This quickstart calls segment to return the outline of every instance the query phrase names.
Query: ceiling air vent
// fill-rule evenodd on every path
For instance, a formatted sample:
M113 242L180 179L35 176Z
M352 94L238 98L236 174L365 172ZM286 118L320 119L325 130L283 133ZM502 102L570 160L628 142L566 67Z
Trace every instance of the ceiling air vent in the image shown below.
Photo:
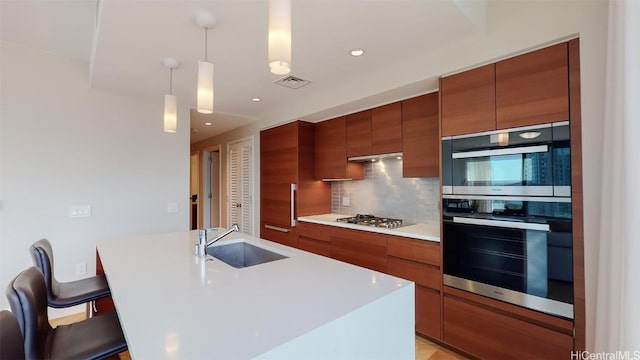
M275 84L281 85L292 89L297 89L301 87L310 83L311 83L311 81L303 79L291 75L286 77L285 77L275 82Z

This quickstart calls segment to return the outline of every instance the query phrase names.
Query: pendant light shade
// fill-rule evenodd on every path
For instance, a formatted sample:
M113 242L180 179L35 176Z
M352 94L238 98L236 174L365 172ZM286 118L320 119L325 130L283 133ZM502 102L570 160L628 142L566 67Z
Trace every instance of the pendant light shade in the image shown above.
M164 132L174 133L176 132L177 124L177 99L175 95L165 95L164 102Z
M204 61L198 61L198 74L197 97L197 112L205 114L213 114L214 92L213 88L214 82L214 64Z
M269 21L268 44L268 60L271 72L275 74L282 75L287 74L291 72L291 0L269 0Z
M166 94L164 98L164 131L170 133L175 133L177 129L177 97L172 94L172 79L174 69L179 68L179 62L175 59L171 58L167 58L163 60L164 67L170 69L169 90L169 94Z
M214 94L214 65L208 61L208 30L214 28L216 24L216 19L211 13L201 12L196 17L196 23L205 30L205 42L204 61L198 61L198 67L197 90L197 112L205 114L213 114Z

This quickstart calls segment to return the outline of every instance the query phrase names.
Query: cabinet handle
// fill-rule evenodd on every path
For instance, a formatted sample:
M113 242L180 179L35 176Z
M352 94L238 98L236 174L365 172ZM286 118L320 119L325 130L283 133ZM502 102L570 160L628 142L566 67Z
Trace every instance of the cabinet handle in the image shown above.
M280 227L267 224L264 224L265 228L272 230L278 231L281 232L286 233L290 232L290 229L288 229Z
M291 226L294 227L296 226L295 213L295 196L296 188L297 188L295 183L291 183L290 185L291 201Z

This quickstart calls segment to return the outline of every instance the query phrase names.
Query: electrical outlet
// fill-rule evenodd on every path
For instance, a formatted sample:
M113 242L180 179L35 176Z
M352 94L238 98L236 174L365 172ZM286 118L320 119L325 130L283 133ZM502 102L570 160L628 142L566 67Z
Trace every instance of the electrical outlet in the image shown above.
M348 196L344 196L342 199L342 205L345 206L350 206L350 198Z
M87 266L86 262L76 263L76 274L79 275L85 275L87 271Z

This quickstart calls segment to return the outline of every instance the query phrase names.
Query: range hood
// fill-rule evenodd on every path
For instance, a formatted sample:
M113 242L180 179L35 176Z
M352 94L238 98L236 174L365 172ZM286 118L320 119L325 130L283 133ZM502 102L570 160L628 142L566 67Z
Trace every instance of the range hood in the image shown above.
M382 154L370 155L362 156L350 157L349 156L348 161L357 162L366 162L377 161L385 159L393 158L400 159L402 158L403 154L402 152L397 152L395 153L390 153Z

